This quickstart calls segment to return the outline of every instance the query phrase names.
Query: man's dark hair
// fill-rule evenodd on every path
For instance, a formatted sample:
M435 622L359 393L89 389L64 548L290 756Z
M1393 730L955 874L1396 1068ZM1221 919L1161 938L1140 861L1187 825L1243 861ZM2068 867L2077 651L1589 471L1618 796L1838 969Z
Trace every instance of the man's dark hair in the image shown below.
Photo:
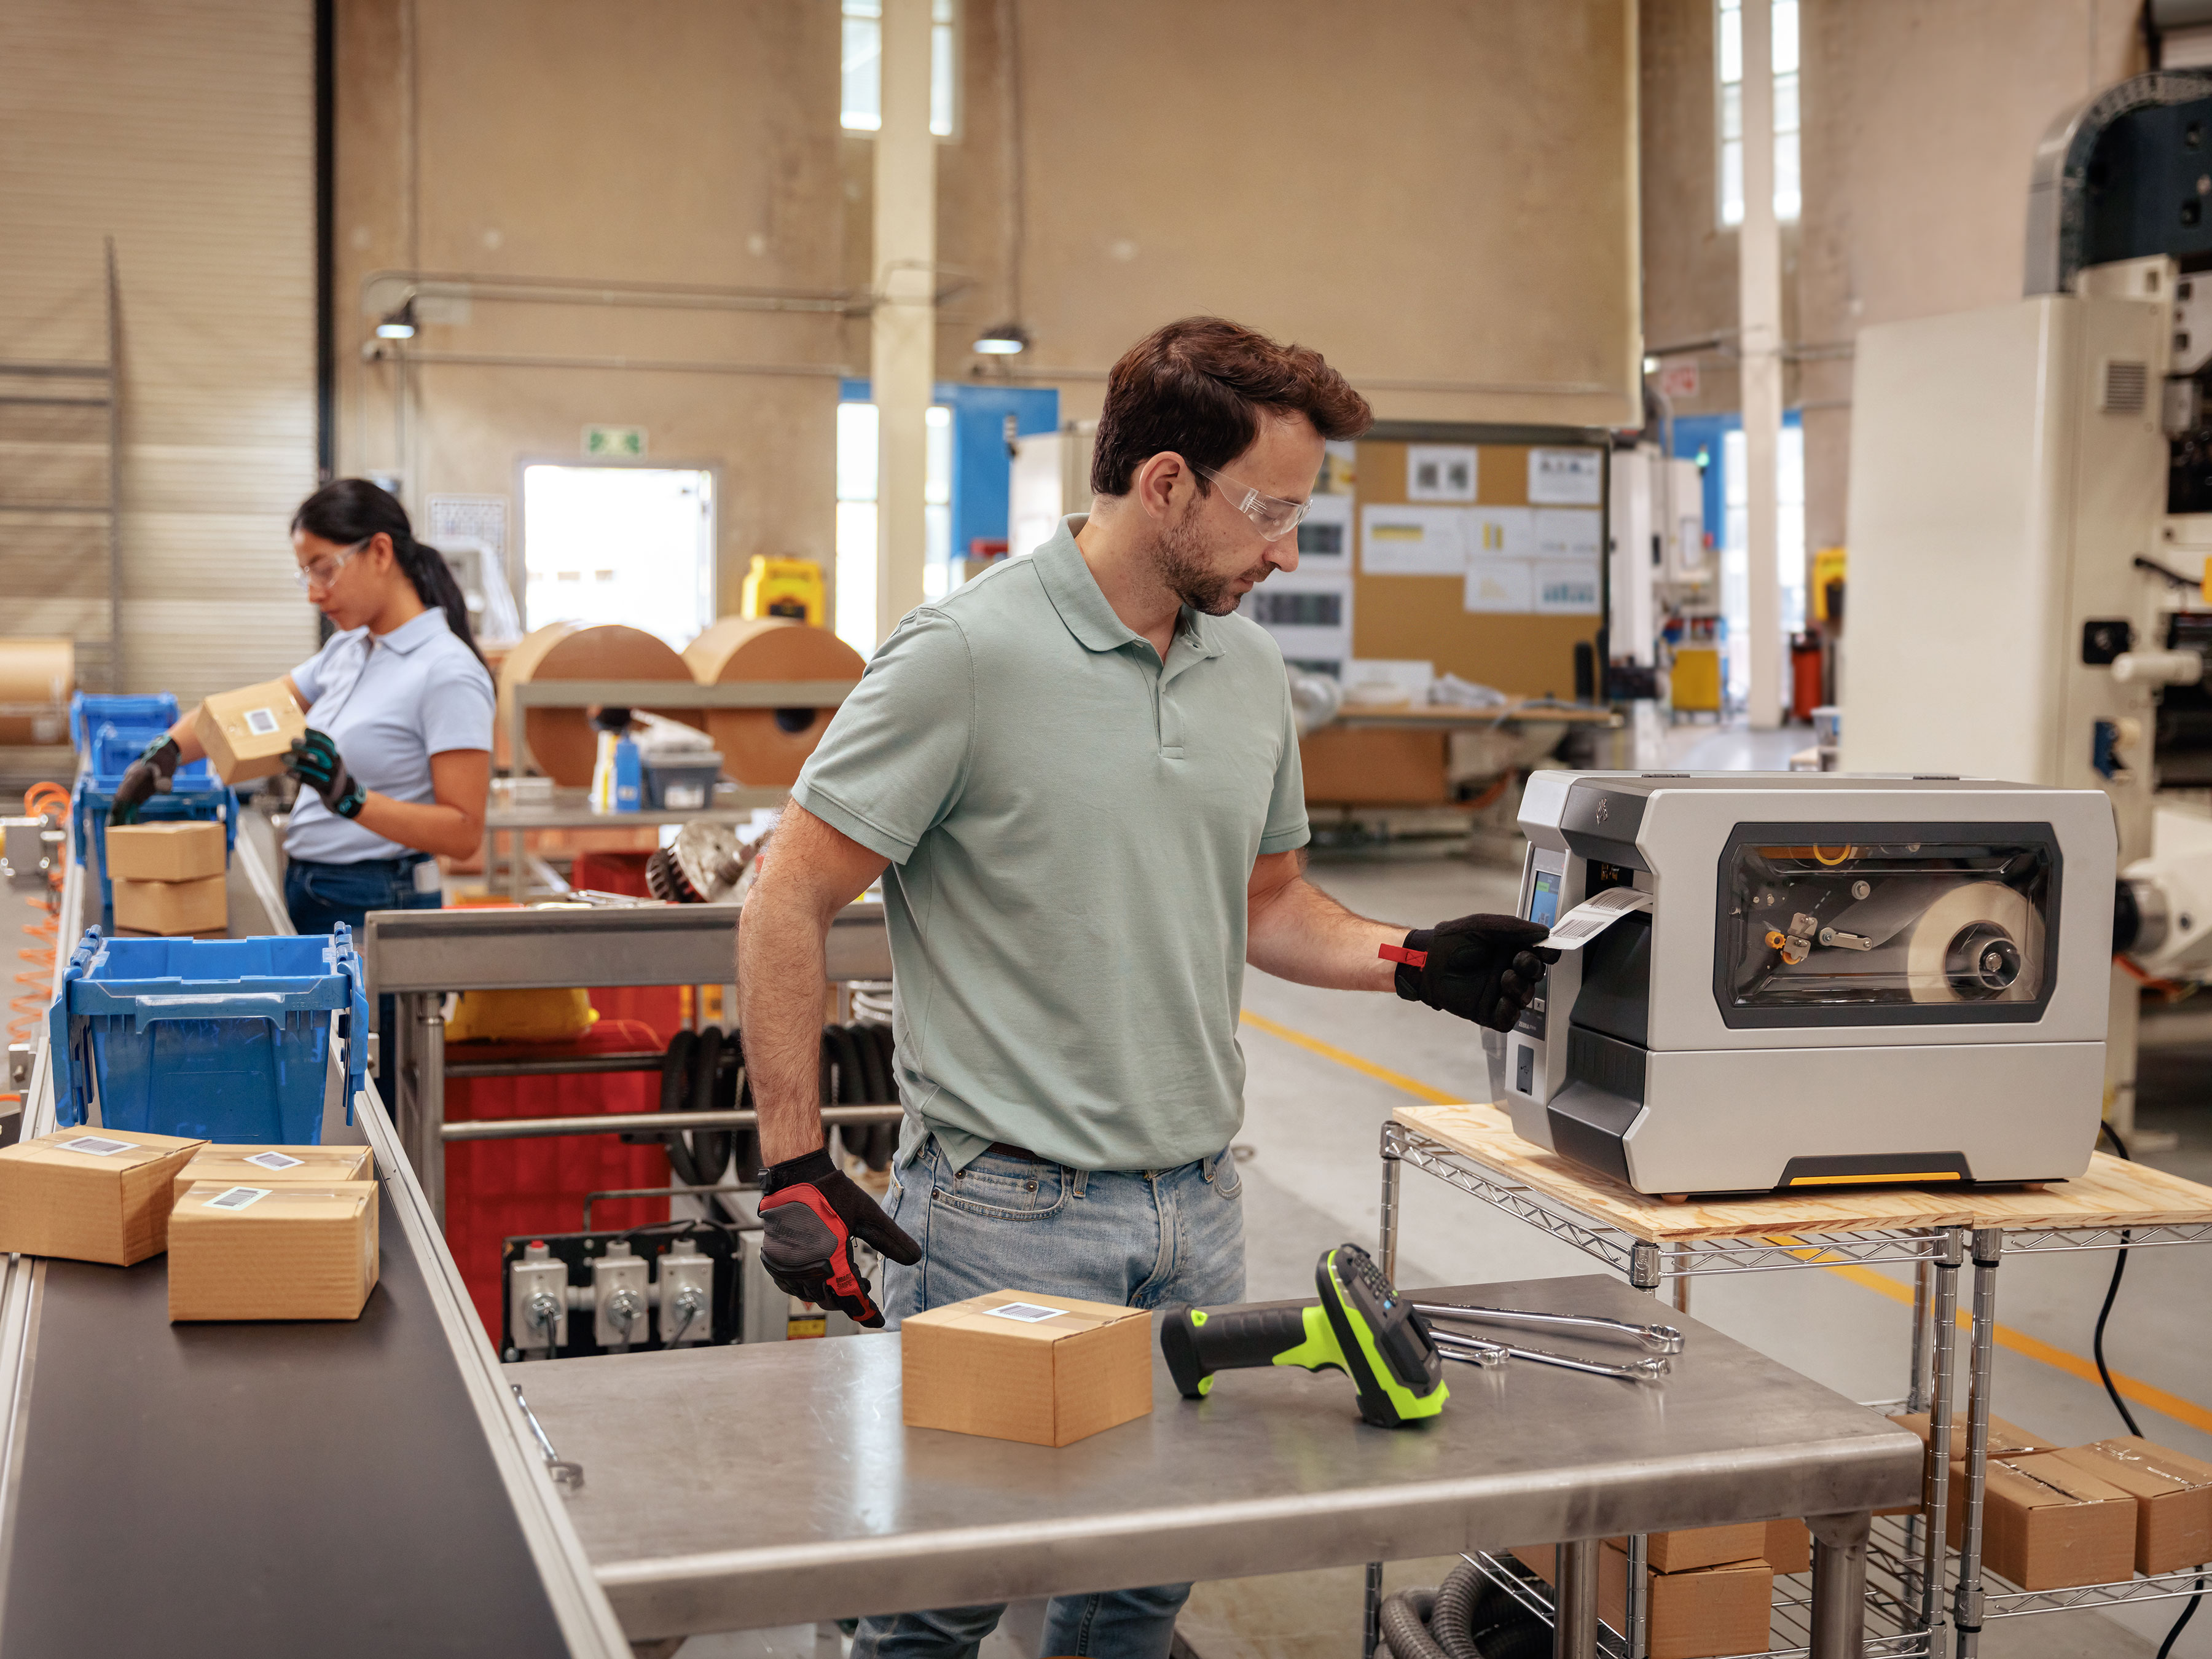
M1261 412L1304 415L1325 441L1356 438L1373 422L1369 404L1316 350L1282 343L1220 317L1197 316L1167 324L1127 350L1110 371L1091 471L1093 493L1117 496L1127 493L1137 471L1153 455L1171 450L1190 464L1220 471L1250 447L1259 433ZM1197 487L1205 494L1208 482L1200 476Z

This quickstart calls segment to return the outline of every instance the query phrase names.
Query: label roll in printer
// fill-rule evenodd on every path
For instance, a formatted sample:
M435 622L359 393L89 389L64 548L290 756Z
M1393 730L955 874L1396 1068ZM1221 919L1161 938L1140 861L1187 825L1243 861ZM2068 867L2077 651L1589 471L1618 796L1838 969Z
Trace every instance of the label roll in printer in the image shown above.
M2106 795L1972 780L1813 775L1535 773L1519 820L1528 840L1519 911L1550 927L1562 956L1516 1028L1492 1049L1493 1085L1521 1136L1648 1194L1706 1194L1877 1182L2008 1183L2077 1176L2087 1168L2102 1108L2116 839Z

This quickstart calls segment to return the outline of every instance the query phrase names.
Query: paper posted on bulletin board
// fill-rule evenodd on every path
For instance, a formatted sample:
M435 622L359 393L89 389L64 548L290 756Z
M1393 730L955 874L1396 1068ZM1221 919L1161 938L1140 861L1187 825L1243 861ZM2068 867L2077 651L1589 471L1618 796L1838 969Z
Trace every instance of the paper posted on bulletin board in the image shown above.
M1574 507L1451 507L1424 504L1368 505L1360 513L1361 572L1365 575L1451 575L1463 579L1463 605L1469 612L1540 614L1595 614L1600 607L1599 564L1603 550L1603 519L1598 508Z

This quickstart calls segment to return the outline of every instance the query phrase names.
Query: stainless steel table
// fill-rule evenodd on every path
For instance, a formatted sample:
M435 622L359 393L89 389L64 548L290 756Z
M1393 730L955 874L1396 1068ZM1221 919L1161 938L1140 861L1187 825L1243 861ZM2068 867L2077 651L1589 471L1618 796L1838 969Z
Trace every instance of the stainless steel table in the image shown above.
M1159 1364L1151 1416L1058 1450L902 1426L896 1335L547 1362L509 1368L560 1453L587 1472L568 1514L632 1641L860 1614L1567 1540L1563 1576L1595 1587L1596 1540L1615 1534L1785 1516L1811 1517L1817 1537L1814 1656L1833 1659L1859 1652L1868 1511L1918 1499L1921 1443L1881 1417L1685 1316L1686 1350L1665 1382L1637 1384L1515 1364L1498 1370L1450 1367L1451 1401L1432 1424L1392 1432L1363 1426L1344 1378L1285 1370L1227 1373L1203 1403L1182 1401ZM1456 1287L1438 1297L1649 1320L1650 1298L1602 1276ZM1580 1620L1564 1653L1593 1653L1595 1618Z

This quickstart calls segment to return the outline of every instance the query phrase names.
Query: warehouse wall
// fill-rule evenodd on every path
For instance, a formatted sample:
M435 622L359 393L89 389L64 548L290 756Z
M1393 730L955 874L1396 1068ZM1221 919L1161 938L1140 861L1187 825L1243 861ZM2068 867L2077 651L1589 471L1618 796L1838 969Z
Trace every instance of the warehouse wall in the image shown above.
M314 483L313 16L306 0L9 0L0 23L0 359L85 362L107 356L102 237L116 243L122 320L124 663L128 690L174 689L185 698L284 671L313 648L313 617L292 584L288 515ZM9 595L4 631L106 633L104 520L0 514L0 592ZM12 404L0 412L0 494L9 501L69 499L106 491L105 426L79 412Z
M1802 355L1787 376L1786 398L1806 410L1808 550L1845 542L1851 340L1861 325L2002 303L2021 296L2028 169L2033 145L2057 116L2142 66L2135 5L2118 0L1802 0L1803 218L1784 234L1785 332ZM1734 331L1736 314L1735 233L1717 227L1712 0L1641 0L1644 154L1643 179L1647 336L1657 345ZM1689 410L1729 410L1736 405L1733 361L1723 349L1702 356L1701 395Z
M1061 386L1066 415L1094 413L1108 366L1134 337L1170 317L1213 308L1322 348L1394 416L1599 423L1634 418L1638 322L1632 8L1626 0L1580 0L1545 9L1415 0L1382 11L1329 0L1215 0L1201 9L1141 0L1102 8L1044 0L967 0L962 11L960 130L939 147L940 374L966 379L976 330L1013 313L1009 254L1023 246L1022 315L1037 338L1024 379ZM668 0L647 10L543 0L340 0L337 216L342 469L403 474L411 507L441 492L514 494L519 459L574 457L586 422L646 426L653 458L724 465L720 599L728 610L753 552L832 558L835 368L866 374L866 325L810 317L475 302L425 324L410 353L787 365L791 375L415 362L361 362L387 287L364 304L363 279L389 270L856 290L870 287L872 140L839 130L836 0ZM1019 165L1021 213L1007 191Z

